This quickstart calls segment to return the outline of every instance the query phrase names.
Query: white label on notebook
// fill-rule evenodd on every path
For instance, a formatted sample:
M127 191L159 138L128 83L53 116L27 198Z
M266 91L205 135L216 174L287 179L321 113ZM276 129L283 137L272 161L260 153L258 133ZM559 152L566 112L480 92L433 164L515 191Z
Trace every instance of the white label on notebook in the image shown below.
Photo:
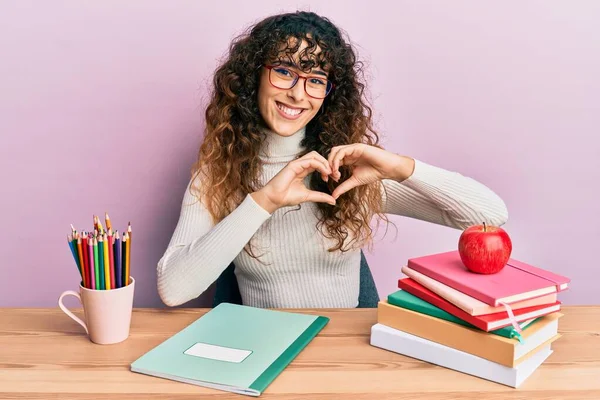
M241 363L246 357L253 352L250 350L244 350L225 347L198 342L184 352L184 354L204 358L235 363Z

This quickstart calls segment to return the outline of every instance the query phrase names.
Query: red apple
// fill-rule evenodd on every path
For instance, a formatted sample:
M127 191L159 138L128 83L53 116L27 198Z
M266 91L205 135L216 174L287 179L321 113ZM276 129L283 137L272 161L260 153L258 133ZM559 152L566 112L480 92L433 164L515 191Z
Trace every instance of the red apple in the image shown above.
M459 253L462 261L466 268L475 273L486 274L494 274L502 270L508 261L512 251L512 243L510 238L506 231L500 227L487 225L484 223L481 225L474 225L467 228L463 231L459 239Z

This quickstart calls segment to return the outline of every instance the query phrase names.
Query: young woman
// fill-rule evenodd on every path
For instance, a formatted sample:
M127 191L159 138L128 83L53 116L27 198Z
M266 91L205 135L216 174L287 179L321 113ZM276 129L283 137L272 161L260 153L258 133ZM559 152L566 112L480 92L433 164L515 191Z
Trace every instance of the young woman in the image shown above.
M361 67L352 48L330 21L311 12L297 12L269 17L232 43L228 58L215 72L212 98L206 110L206 132L190 182L184 194L180 218L169 245L157 266L159 295L166 305L176 306L201 295L233 261L243 303L251 306L292 308L315 307L357 307L359 292L360 249L371 242L373 234L370 224L374 217L385 220L386 214L401 215L459 229L478 223L500 226L507 221L507 210L503 201L489 188L470 178L404 155L393 154L381 148L371 122L371 110L363 97L363 84L360 80Z

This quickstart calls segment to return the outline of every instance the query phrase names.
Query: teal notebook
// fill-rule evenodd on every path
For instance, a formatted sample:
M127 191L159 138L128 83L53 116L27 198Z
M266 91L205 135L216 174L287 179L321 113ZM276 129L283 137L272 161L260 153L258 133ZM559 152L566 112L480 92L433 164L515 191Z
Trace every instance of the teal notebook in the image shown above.
M283 370L330 321L327 317L265 309L227 303L221 303L188 326L134 361L131 365L131 371L173 380L251 396L259 396Z
M471 324L414 295L403 290L399 290L388 295L388 303L393 305L411 310L420 313L425 314L476 329L479 329ZM490 333L509 338L515 337L519 338L517 331L511 326L508 326L488 332ZM524 330L531 326L535 319L530 320L518 323L522 330Z

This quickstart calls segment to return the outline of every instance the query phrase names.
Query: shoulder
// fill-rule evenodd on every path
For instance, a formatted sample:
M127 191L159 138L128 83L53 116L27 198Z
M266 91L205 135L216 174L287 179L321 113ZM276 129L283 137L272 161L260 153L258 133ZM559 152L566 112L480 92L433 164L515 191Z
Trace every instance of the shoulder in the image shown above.
M206 194L206 187L207 177L205 169L196 169L198 170L192 171L191 176L185 188L184 199L184 205L191 205L200 203L204 203L203 199L205 198Z

